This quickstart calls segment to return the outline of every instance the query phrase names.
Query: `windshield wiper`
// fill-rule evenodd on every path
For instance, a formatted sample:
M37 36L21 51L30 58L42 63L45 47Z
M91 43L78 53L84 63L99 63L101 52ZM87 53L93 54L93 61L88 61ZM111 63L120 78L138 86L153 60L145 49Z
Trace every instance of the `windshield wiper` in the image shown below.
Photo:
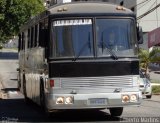
M103 51L105 46L105 48L109 53L111 56L111 58L115 59L113 60L118 60L118 58L116 54L113 52L115 51L113 51L107 47L108 46L104 43L106 42L101 42L102 44L102 49Z
M85 51L86 46L89 46L91 52L91 48L90 37L90 33L89 31L88 38L88 42L85 43L79 52L77 56L78 57L76 57L71 61L76 61L81 55L83 52L84 51Z
M78 57L76 57L72 60L75 61L80 57L83 52L84 51L85 51L86 46L90 45L90 42L86 42L88 43L85 43L79 52L77 56Z

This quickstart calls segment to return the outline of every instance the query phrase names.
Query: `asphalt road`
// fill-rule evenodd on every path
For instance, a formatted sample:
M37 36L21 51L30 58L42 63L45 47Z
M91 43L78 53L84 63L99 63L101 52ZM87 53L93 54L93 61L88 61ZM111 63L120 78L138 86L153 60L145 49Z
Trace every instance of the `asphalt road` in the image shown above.
M146 120L142 118L148 118L147 122L152 122L152 121L156 122L160 122L160 97L159 95L155 95L150 99L146 99L144 96L144 99L140 107L125 107L123 113L121 117L111 117L108 110L96 111L70 111L62 112L54 114L51 118L47 118L44 114L40 107L31 102L29 105L26 105L24 101L23 96L22 94L16 91L17 83L16 78L17 74L16 69L18 66L18 60L17 62L18 55L16 51L7 50L3 50L3 52L0 52L0 75L2 76L2 80L3 86L8 93L7 93L9 98L7 99L0 100L0 121L7 123L10 122L48 122L63 123L61 122L69 123L73 122L80 123L80 122L87 123L105 123L110 121L121 122L141 122Z
M109 114L108 110L96 111L69 111L57 113L55 114L50 118L45 117L40 107L31 102L29 105L26 105L23 99L12 99L0 100L0 121L8 121L24 122L48 122L63 123L61 122L68 123L74 122L77 123L81 122L86 123L101 123L101 122L105 123L109 121L124 122L125 122L129 121L129 117L131 119L135 118L139 119L140 117L143 118L157 118L160 123L160 96L153 96L152 99L145 99L140 107L128 107L124 108L124 111L121 117L111 117Z

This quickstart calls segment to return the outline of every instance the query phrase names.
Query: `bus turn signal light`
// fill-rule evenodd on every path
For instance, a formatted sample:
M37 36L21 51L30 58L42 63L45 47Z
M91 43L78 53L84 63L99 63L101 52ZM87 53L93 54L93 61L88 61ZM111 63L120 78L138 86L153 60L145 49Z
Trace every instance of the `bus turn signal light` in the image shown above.
M50 80L50 87L54 87L54 80Z

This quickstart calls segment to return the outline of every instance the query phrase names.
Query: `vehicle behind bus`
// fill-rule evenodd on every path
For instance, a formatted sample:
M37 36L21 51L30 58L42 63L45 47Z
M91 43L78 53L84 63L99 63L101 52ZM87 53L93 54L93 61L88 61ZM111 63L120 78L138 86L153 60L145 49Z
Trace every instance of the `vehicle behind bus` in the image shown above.
M19 36L19 88L23 93L26 101L31 100L42 106L46 113L51 112L64 110L91 109L95 109L99 110L108 108L112 116L120 116L123 111L123 107L128 106L139 106L141 102L142 96L139 90L139 69L138 48L138 44L143 42L141 32L137 26L135 14L131 11L121 6L100 2L78 2L74 3L70 3L57 5L50 8L46 11L31 20L25 25L21 29Z

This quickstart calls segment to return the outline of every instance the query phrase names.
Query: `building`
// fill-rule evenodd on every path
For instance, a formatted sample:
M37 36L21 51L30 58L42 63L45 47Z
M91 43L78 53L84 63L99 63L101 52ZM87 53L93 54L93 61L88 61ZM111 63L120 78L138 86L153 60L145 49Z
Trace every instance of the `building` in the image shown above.
M150 48L154 46L160 46L160 27L156 29L154 29L154 30L149 32L148 35L148 47Z

